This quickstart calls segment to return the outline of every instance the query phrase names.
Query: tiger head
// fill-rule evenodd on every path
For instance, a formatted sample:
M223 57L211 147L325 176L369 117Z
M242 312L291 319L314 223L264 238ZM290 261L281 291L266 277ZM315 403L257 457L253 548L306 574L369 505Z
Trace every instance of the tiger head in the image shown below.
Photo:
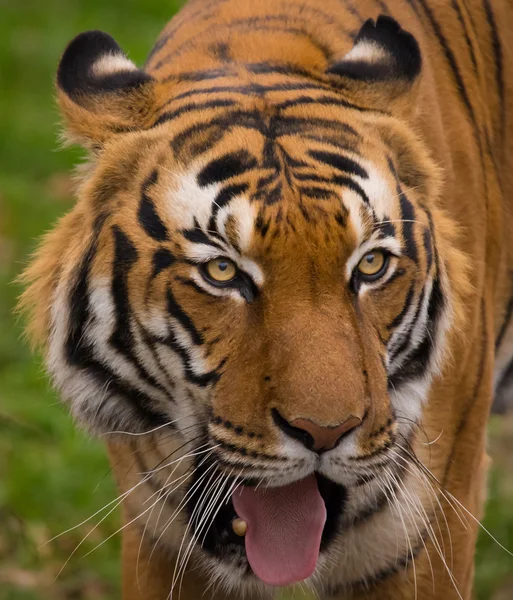
M193 536L201 537L191 516L201 503L202 486L213 473L224 473L226 505L212 516L201 551L219 566L246 555L254 573L267 584L284 585L308 577L351 508L351 490L365 489L366 503L374 503L380 492L374 482L414 435L427 405L431 383L445 361L447 332L458 317L458 299L451 283L461 270L462 260L451 245L453 227L439 207L440 172L412 129L422 64L417 42L389 18L364 24L351 50L328 66L290 64L277 69L270 63L232 63L160 79L132 65L111 37L99 32L83 33L69 45L60 64L57 81L58 98L70 139L87 145L92 157L78 190L78 203L47 237L26 276L30 284L23 301L31 310L31 331L44 345L49 373L74 415L94 432L172 430L192 453L196 488L188 504ZM229 532L229 522L236 514L250 525L245 541ZM284 569L280 552L292 557Z

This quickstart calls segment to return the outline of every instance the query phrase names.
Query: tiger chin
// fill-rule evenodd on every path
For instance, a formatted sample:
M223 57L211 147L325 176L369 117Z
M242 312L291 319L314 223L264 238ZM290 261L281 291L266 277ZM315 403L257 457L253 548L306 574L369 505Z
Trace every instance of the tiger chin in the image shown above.
M73 39L61 58L55 82L68 141L85 146L90 160L78 187L76 206L47 234L26 273L21 307L29 313L29 336L43 349L51 379L78 422L105 440L120 491L123 511L123 599L272 598L278 588L297 585L311 589L320 599L471 599L476 526L484 503L486 419L494 392L504 394L511 376L513 142L512 135L513 12L504 1L466 2L343 0L197 0L189 2L162 32L143 69L137 68L108 34L91 30Z

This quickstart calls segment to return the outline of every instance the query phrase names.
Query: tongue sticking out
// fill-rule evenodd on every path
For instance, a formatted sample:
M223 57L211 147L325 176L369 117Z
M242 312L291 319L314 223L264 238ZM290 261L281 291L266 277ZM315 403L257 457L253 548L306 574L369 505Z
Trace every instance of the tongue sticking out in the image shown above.
M256 576L269 585L284 586L304 580L313 573L318 559L322 533L326 518L326 508L318 489L316 477L312 475L302 480L279 488L259 488L243 487L232 496L236 513L247 522L247 532L245 538L246 553L251 567Z

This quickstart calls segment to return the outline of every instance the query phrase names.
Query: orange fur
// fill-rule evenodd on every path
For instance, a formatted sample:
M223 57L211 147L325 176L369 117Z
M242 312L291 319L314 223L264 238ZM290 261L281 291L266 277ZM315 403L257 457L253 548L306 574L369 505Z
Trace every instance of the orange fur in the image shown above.
M212 370L222 363L222 373L212 390L194 399L196 410L219 417L209 427L215 437L245 455L277 460L282 441L270 415L275 407L290 421L307 417L322 426L334 426L352 415L364 420L357 446L361 457L384 451L396 438L398 428L390 398L381 347L392 335L387 325L401 312L410 292L419 296L426 280L418 278L419 269L437 273L448 308L447 341L420 422L432 445L418 429L411 442L417 456L443 487L472 513L481 515L486 474L485 426L493 391L495 338L502 337L497 355L507 364L511 333L508 320L512 268L510 199L513 195L512 140L513 58L510 40L513 12L503 0L490 2L501 50L499 65L487 1L378 1L192 0L166 27L144 70L152 77L132 89L73 97L59 86L58 98L70 139L93 149L91 164L73 210L48 234L23 278L28 285L20 306L29 313L29 336L52 357L49 340L58 328L51 313L58 299L69 299L87 252L95 245L87 281L112 282L119 257L113 230L122 231L139 254L125 282L131 309L142 321L163 308L171 279L174 296L209 349L203 360ZM261 170L244 176L247 194L256 194L267 150L264 128L272 128L279 162L305 163L313 153L342 143L342 128L351 143L358 137L359 154L382 175L383 185L396 190L389 157L417 218L410 231L418 251L417 263L403 256L394 265L405 273L386 286L362 296L358 311L343 274L359 238L354 214L340 214L340 189L333 185L323 187L324 198L298 194L300 168L291 168L291 184L283 175L279 202L243 202L225 229L231 241L242 237L239 213L250 215L255 228L244 256L258 265L264 275L261 293L254 305L203 293L182 282L197 273L189 261L179 260L149 283L155 252L164 247L175 256L185 256L187 245L176 239L185 227L190 176L219 155L247 149L263 161ZM437 501L416 478L409 481L430 519L439 541L428 535L424 545L414 531L410 535L419 545L413 581L413 565L351 591L339 586L336 570L328 569L318 588L321 597L374 599L387 600L418 599L471 598L476 523L469 518L467 528L433 478ZM418 40L423 58L422 73L413 83L399 78L370 83L327 73L331 64L344 60L363 21L381 13L385 4L393 17ZM187 524L179 519L161 537L151 560L151 531L170 518L184 495L179 489L175 497L160 502L152 513L124 533L124 600L161 597L168 593L179 541ZM107 445L120 489L124 493L183 443L159 433L129 441L123 436ZM143 187L170 236L163 241L143 232L138 211ZM209 105L216 97L232 103L241 113L258 114L259 127L223 126L223 119L233 105ZM152 486L140 485L125 501L125 521L134 519L154 493ZM209 583L206 574L186 569L182 599L195 600ZM439 262L434 267L422 239L430 226ZM309 130L279 130L282 119L309 121ZM401 220L400 195L395 194L387 209L392 222ZM318 177L333 178L337 170L325 164L315 166ZM254 66L279 63L290 71L263 72ZM451 580L436 544L444 547L456 585ZM285 84L312 84L305 91L291 92ZM218 599L241 597L223 590L213 593ZM157 475L157 485L165 485L170 468ZM372 535L372 520L361 525L363 535ZM191 464L187 459L174 476L185 475ZM332 559L350 563L351 557L334 553ZM158 168L158 178L144 188L150 174ZM203 201L190 196L191 211ZM302 97L318 99L317 103L300 103ZM87 422L86 417L71 402L73 411ZM131 468L134 454L141 468ZM364 230L372 225L362 217Z

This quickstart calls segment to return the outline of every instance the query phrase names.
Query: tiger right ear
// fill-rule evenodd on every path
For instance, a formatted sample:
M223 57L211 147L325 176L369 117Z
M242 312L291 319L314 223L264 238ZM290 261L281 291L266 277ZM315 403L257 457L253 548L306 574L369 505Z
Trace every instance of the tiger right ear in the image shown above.
M366 20L355 39L354 47L340 60L336 62L326 72L333 77L334 85L345 91L354 92L367 106L392 113L396 107L400 112L411 110L411 95L421 70L422 60L419 46L414 36L405 30L392 18L381 15L376 22L372 19Z
M61 59L57 75L57 97L70 140L82 143L87 146L100 146L110 137L116 134L144 127L151 114L154 103L154 94L155 80L129 60L112 37L100 31L89 31L79 35L70 42Z

